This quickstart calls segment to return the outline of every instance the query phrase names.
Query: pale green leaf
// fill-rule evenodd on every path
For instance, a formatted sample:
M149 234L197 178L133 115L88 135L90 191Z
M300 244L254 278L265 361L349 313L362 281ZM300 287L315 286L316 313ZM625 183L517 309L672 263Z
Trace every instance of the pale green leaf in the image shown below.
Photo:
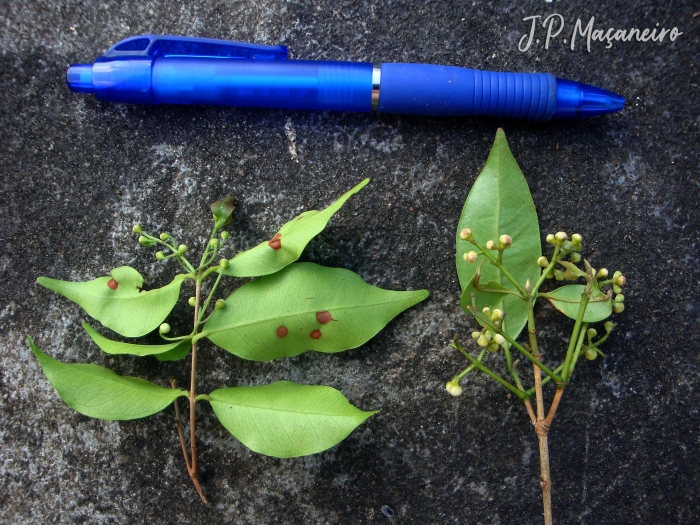
M90 417L108 420L125 420L141 418L159 412L180 396L188 397L188 393L182 390L162 387L139 378L120 376L107 368L90 364L65 364L53 359L38 349L30 338L29 343L47 378L59 395L67 404L80 413Z
M535 207L527 183L508 146L503 130L499 129L486 164L474 183L465 203L458 225L456 239L456 265L461 286L464 290L474 275L479 264L487 259L482 254L476 263L469 263L463 260L463 254L475 249L474 245L460 238L460 231L465 228L470 228L476 241L483 246L489 239L497 243L500 235L506 234L512 237L512 246L504 251L502 263L523 288L528 279L534 284L539 277L541 270L536 263L541 254L540 235ZM525 308L521 308L522 301L514 296L505 296L501 308L508 315L507 332L513 339L518 335L527 321ZM487 262L482 267L482 282L494 281L509 289L515 288L494 266Z
M564 286L546 294L543 294L556 308L570 318L576 320L583 292L586 285L574 284ZM586 310L584 314L583 321L588 323L601 321L609 317L612 313L612 303L611 299L597 289L593 289Z
M280 381L268 385L217 389L206 397L210 402L218 419L230 433L253 451L270 456L286 458L308 455L328 449L343 440L359 425L375 412L365 412L351 405L339 391L325 386L300 385L287 381Z
M142 345L113 341L103 336L96 331L87 323L81 323L84 329L101 350L109 354L126 354L140 356L154 356L160 360L176 360L181 359L189 353L191 342L190 338L177 342L160 345Z
M37 282L43 286L66 297L79 305L92 317L123 336L134 337L145 335L158 327L171 311L178 299L182 282L186 278L181 273L170 284L158 289L142 292L143 278L136 269L126 266L112 269L109 277L102 277L86 282L71 282L42 277L37 278ZM108 284L112 278L117 284L117 289L112 289Z
M345 269L329 268L310 263L292 264L280 272L247 283L238 289L228 298L224 309L215 311L205 325L201 334L194 338L207 337L217 345L238 356L249 360L264 361L297 355L307 350L323 352L336 352L360 346L371 338L399 313L428 297L428 291L390 291L371 286L354 273ZM317 315L329 316L331 320L325 323L319 322Z
M298 259L309 241L323 230L331 218L344 204L351 196L358 192L368 183L370 179L365 179L343 195L331 205L322 211L310 210L305 212L283 225L273 238L277 240L278 244L273 244L278 250L270 246L270 241L266 241L251 249L238 253L234 258L230 259L228 268L224 270L224 274L239 277L250 277L267 275L278 271Z

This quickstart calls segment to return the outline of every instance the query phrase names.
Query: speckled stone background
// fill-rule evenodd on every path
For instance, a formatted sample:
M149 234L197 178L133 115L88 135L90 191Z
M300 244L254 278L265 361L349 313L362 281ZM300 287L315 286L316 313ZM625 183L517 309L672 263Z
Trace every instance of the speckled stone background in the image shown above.
M447 396L443 384L466 364L447 344L455 333L467 335L473 325L461 311L454 261L454 234L461 206L487 155L497 127L502 125L533 192L543 232L578 231L584 236L585 254L597 267L619 268L628 276L627 307L605 349L608 358L581 364L558 413L550 438L556 523L699 523L699 301L698 297L699 165L699 6L684 1L626 2L503 2L235 1L4 1L0 10L0 244L0 523L196 524L533 524L541 522L537 443L523 407L486 377L470 376L461 399ZM309 458L282 460L252 454L221 427L206 403L201 406L199 431L203 486L212 504L201 505L186 473L169 409L144 420L106 423L79 415L60 401L25 344L28 334L50 355L68 362L92 362L163 384L170 375L186 383L188 362L161 364L152 359L106 358L79 327L86 315L76 306L35 284L37 275L87 281L125 263L139 268L151 286L167 284L176 270L136 243L130 227L136 221L152 232L164 227L192 246L205 239L210 223L208 203L230 193L238 205L231 236L241 249L257 244L302 209L323 207L367 175L373 182L344 208L304 254L303 260L352 269L372 284L393 289L430 289L431 298L400 316L363 348L335 355L309 354L273 363L249 363L205 344L199 369L201 390L284 379L338 387L357 407L382 410L336 448ZM442 119L256 109L121 106L70 93L63 80L66 66L90 61L122 38L145 33L193 35L289 46L292 58L361 61L415 61L501 70L542 71L604 87L627 96L627 107L621 114L588 120L542 124L488 119ZM585 23L593 15L599 28L676 27L684 33L671 43L616 42L572 50L562 42L578 17ZM562 13L566 30L545 49L542 39L524 54L516 45L529 26L524 16ZM540 311L545 359L557 358L571 325L543 304ZM185 305L175 311L172 324L184 330L189 314ZM393 519L382 514L384 504L394 510Z

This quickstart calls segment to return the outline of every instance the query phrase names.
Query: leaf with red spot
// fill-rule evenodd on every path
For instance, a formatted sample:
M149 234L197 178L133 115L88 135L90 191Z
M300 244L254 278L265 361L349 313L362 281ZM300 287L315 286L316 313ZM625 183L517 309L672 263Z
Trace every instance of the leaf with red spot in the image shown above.
M105 276L86 282L71 282L42 277L36 279L39 284L66 297L80 306L92 317L123 336L134 337L145 335L158 327L172 310L179 296L181 284L185 276L179 275L169 284L162 288L142 292L143 278L135 268L123 266L112 270L109 277ZM113 280L119 284L115 290L108 283Z
M426 290L408 291L385 290L369 285L353 272L344 269L323 267L312 263L297 263L289 266L280 272L246 283L228 297L224 308L213 313L196 339L206 337L229 352L249 360L264 361L297 355L307 350L331 353L357 347L369 340L398 314L426 298L428 294ZM327 324L319 323L318 312L328 312L333 320ZM284 338L280 337L278 330L281 325L289 330Z
M322 211L312 210L307 211L283 225L276 235L251 249L239 253L229 261L229 267L222 272L226 275L240 277L251 277L268 275L278 271L298 259L308 243L325 228L330 219L344 204L351 196L358 192L368 183L370 179L365 179L343 195L331 205Z

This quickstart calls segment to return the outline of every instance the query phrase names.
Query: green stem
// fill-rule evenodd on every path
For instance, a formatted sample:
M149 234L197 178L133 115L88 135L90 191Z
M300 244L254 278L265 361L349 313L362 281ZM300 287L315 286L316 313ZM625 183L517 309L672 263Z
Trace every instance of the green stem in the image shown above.
M583 319L587 306L591 289L591 282L589 282L582 293L581 300L575 323L565 358L563 372L563 385L565 386L568 382L570 378L569 371L573 357L574 351L578 342L579 336L583 322Z
M574 352L574 353L568 374L568 378L571 378L581 351L585 337L588 323L583 323Z
M541 379L541 385L543 385L549 382L552 378L548 376ZM563 369L563 363L557 367L554 371L555 374L560 374ZM527 395L531 395L535 393L535 389L534 387L527 390L526 391Z
M463 349L460 344L456 342L452 344L470 361L473 366L501 384L503 386L510 391L520 399L523 400L527 399L525 392L521 391L503 378L491 370Z
M479 246L482 250L482 252L489 260L492 264L498 268L501 272L513 285L520 293L520 296L524 298L527 294L525 290L521 284L516 280L504 266L500 261L500 258L497 258L492 255L489 250L486 249Z
M468 367L459 374L454 378L455 380L460 381L463 377L476 368L474 365L471 365ZM488 349L483 349L477 359L480 363L481 362L487 350ZM461 350L455 346L453 344L453 348L457 348L459 350L463 352L463 350Z
M546 279L549 273L556 265L558 261L558 257L560 249L560 246L555 246L554 253L553 251L552 259L547 267L545 268L540 277L532 288L531 291L531 296L535 297L540 287Z
M197 322L199 324L201 324L204 314L209 306L211 300L221 280L223 273L219 273L215 282L211 289L209 294L202 308L199 313L199 318Z
M549 376L558 384L562 382L562 378L555 374L536 358L527 350L505 332L495 326L491 320L480 312L470 310L472 314L477 320L482 322L490 330L501 335L513 346L530 361L539 368L547 375Z
M507 369L513 379L519 390L524 391L524 388L517 372L513 366L512 359L509 348L504 348L504 353L506 357L506 361Z

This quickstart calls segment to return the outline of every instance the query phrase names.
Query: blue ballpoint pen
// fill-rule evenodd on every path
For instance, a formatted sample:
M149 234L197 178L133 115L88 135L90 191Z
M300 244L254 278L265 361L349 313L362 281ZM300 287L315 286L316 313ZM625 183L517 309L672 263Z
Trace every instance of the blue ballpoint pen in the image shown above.
M593 116L620 111L626 102L623 96L589 85L557 78L546 73L511 73L484 71L450 66L420 64L384 63L379 66L370 63L288 60L286 46L269 46L201 38L147 35L129 38L115 45L93 64L74 64L67 69L67 83L71 90L80 93L94 93L100 100L139 104L190 104L368 112L438 116L480 116L518 118L540 121L563 118Z

